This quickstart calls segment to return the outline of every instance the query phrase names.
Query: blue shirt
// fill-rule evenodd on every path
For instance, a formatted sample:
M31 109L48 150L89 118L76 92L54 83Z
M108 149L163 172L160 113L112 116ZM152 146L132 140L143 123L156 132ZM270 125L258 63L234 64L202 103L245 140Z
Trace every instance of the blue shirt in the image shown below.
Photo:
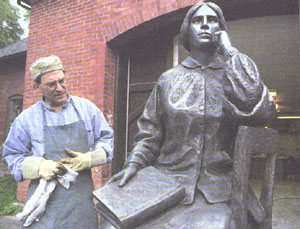
M12 125L5 143L3 153L3 158L7 163L10 170L17 181L22 181L22 161L28 156L43 157L44 153L43 113L41 112L44 108L47 125L50 126L66 125L78 121L79 118L71 101L72 99L75 106L84 121L88 137L89 150L91 151L95 149L102 148L109 154L107 162L111 162L113 155L113 131L109 126L105 119L102 112L90 101L86 99L73 96L69 96L68 102L62 107L61 111L57 112L42 100L23 111L15 120Z

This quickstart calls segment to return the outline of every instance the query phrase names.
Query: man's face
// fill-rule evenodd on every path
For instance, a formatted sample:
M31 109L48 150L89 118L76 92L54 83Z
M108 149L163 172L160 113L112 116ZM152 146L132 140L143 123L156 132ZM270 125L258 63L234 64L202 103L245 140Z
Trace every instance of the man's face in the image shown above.
M56 71L54 71L46 74L41 77L41 82L39 86L42 93L44 97L46 103L53 107L59 107L66 103L68 98L67 93L65 81L66 81L64 72L60 70Z
M191 20L189 35L189 38L191 49L196 48L210 44L210 45L214 43L214 33L218 31L220 31L219 23L217 15L212 9L205 5L204 5L198 9L193 16Z

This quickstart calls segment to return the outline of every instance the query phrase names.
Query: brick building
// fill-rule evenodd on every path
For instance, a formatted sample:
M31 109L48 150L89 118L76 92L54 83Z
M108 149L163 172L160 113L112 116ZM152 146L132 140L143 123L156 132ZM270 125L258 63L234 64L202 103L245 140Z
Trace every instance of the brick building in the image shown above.
M119 171L131 147L133 135L136 131L136 121L142 110L146 99L159 75L167 69L179 63L187 55L179 41L178 36L181 23L189 7L200 0L18 0L19 4L31 9L30 29L27 47L26 66L23 58L23 69L16 72L15 77L7 78L8 74L0 75L7 84L0 87L1 100L0 111L5 110L11 95L23 95L23 110L41 99L39 92L33 89L33 84L29 71L29 67L35 59L52 54L60 56L69 77L68 86L70 94L87 98L94 102L102 111L115 130L115 157L112 164L94 169L94 176L96 187L101 186L113 172ZM281 109L279 114L292 116L299 115L300 105L296 98L300 98L298 65L299 61L299 44L297 40L299 36L299 2L295 0L216 0L215 2L222 8L229 27L229 33L235 46L243 52L248 54L257 63L264 81L269 88L277 92L277 102ZM6 133L1 130L7 129L7 114L0 116L1 131L0 140L4 141ZM27 182L19 184L18 198L23 201L25 197ZM283 123L276 124L278 128L286 128L287 122ZM294 126L296 122L289 122L287 126Z
M2 152L2 144L4 141L8 132L10 126L15 117L22 111L22 105L23 101L25 66L26 61L27 39L24 39L6 47L0 50L0 77L1 81L0 88L0 139L0 152ZM0 162L0 173L4 174L8 173L4 164ZM2 159L2 153L0 153L0 159Z

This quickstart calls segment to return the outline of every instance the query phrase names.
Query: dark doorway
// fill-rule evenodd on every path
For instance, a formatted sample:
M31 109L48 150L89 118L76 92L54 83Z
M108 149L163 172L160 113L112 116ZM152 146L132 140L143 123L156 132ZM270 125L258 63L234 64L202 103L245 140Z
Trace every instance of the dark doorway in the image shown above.
M113 174L122 169L125 160L132 148L133 140L137 130L136 122L143 111L146 101L155 83L162 72L180 63L188 54L179 42L180 25L189 7L186 7L144 23L121 35L110 42L111 47L118 52L117 65L114 120L115 138L115 144L113 166ZM295 0L280 1L276 0L272 6L266 1L247 1L238 3L219 1L218 2L223 11L228 24L229 34L233 44L242 52L246 53L257 63L263 80L267 86L277 92L277 101L281 106L286 105L279 113L293 115L299 114L299 71L297 67L299 60L298 44L299 32L298 28L299 24L299 3ZM279 129L279 120L274 128Z
M137 121L143 111L147 99L160 75L166 70L172 67L173 61L172 51L173 45L173 36L161 31L157 31L151 35L143 37L131 43L119 52L117 64L116 102L115 113L115 142L116 142L114 150L115 154L113 164L113 174L122 169L125 160L132 148L133 144L134 136L137 132Z

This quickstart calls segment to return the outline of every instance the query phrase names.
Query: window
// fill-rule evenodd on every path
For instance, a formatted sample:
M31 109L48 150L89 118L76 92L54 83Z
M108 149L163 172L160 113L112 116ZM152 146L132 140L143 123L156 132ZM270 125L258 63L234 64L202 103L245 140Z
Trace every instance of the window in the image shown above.
M22 112L23 102L23 96L21 95L12 95L8 100L8 123L7 132L9 131L10 127L17 116Z

